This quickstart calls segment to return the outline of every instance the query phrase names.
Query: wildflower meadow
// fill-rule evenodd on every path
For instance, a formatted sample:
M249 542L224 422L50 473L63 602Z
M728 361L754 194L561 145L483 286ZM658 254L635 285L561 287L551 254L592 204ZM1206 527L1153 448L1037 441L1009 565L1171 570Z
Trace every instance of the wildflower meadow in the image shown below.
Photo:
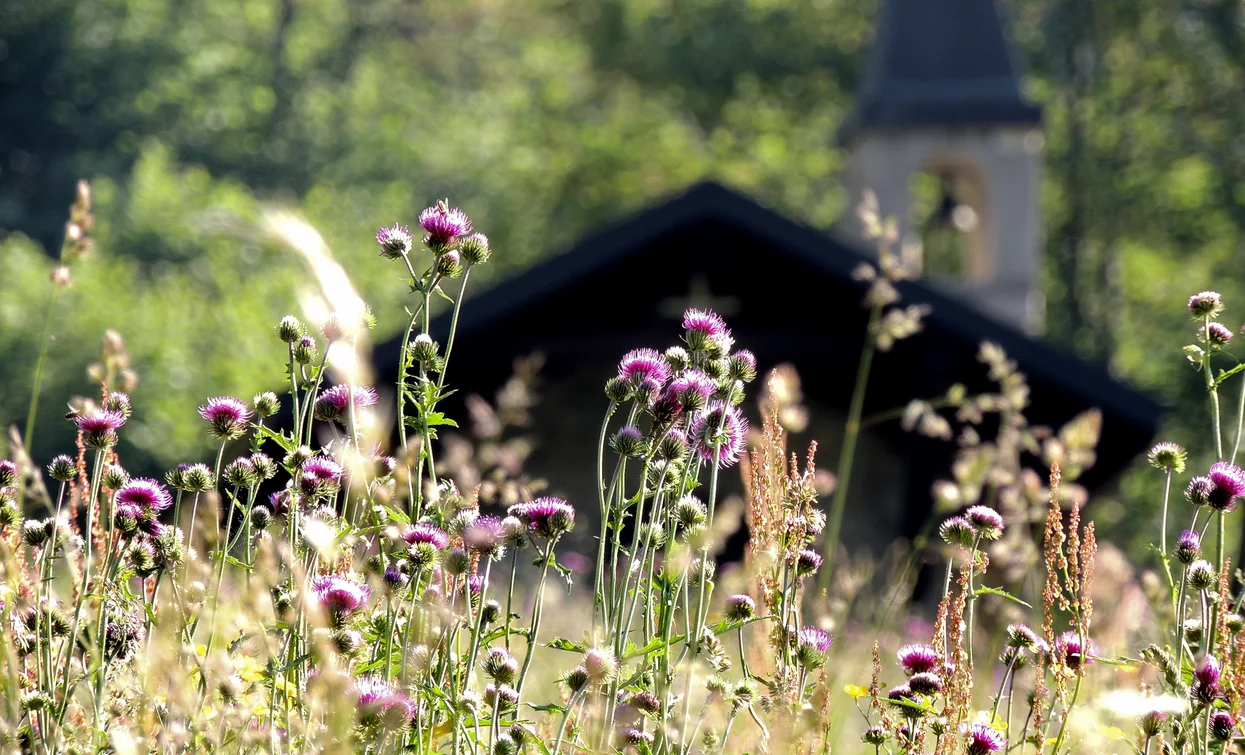
M688 309L665 343L636 344L600 382L599 431L592 501L540 496L503 507L455 484L439 451L456 418L450 415L456 329L473 271L499 253L463 211L444 201L376 233L375 257L410 294L399 372L392 384L378 385L363 349L374 316L357 298L329 298L335 310L272 322L270 360L283 385L257 385L253 396L186 396L216 453L180 464L159 479L131 475L116 448L133 410L124 341L111 335L91 373L92 398L76 400L63 425L63 453L47 460L28 456L35 411L0 468L0 749L24 753L433 753L483 755L806 753L922 754L1225 753L1240 751L1245 683L1245 591L1224 546L1245 482L1236 460L1242 440L1245 377L1219 293L1206 291L1172 304L1170 316L1190 321L1185 358L1208 395L1207 441L1217 460L1207 469L1191 469L1185 448L1158 442L1148 459L1164 482L1162 514L1146 563L1133 565L1101 543L1074 480L1093 461L1092 414L1056 430L1028 425L1026 380L996 345L983 343L979 359L995 390L973 396L960 386L931 386L931 397L896 397L905 428L935 437L958 437L957 463L920 538L886 562L864 564L839 545L844 509L861 504L849 486L871 356L919 337L925 309L903 304L897 283L910 274L891 226L866 204L860 217L877 245L876 262L858 270L870 324L847 425L833 479L819 468L816 447L793 449L779 419L785 374L758 375L757 360L715 311ZM82 183L73 206L48 306L91 245L91 188ZM742 512L730 511L722 491L729 475L747 490ZM745 526L744 554L727 565L725 541ZM451 324L441 340L432 333L433 307L445 307ZM575 554L565 536L590 529L592 548ZM44 361L33 364L36 406ZM576 576L571 555L592 565Z

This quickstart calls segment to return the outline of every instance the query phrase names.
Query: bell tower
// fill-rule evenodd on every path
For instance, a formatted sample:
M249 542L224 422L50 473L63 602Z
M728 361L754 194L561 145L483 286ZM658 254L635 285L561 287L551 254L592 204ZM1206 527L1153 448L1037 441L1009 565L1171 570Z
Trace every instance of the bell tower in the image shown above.
M922 276L996 318L1030 333L1040 332L1043 312L1039 202L1042 137L1040 108L1022 97L1017 70L995 0L883 0L875 41L855 111L838 133L840 142L850 153L848 183L853 209L868 190L877 196L881 215L898 218L902 238L923 240L927 252Z

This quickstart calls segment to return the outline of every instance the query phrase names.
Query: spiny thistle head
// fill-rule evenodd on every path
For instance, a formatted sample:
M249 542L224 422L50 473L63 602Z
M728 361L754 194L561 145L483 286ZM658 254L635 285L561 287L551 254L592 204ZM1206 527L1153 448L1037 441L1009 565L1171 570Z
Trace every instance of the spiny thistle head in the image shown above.
M242 437L246 433L252 413L247 403L235 397L225 396L209 398L205 404L199 407L199 415L209 423L209 434L219 440L230 440Z
M644 436L638 428L631 425L627 425L618 429L609 439L610 448L621 456L635 458L646 454L647 446Z
M426 233L425 244L433 251L439 253L448 249L459 237L472 232L472 224L466 213L459 209L450 207L447 201L442 200L422 211L419 216L419 224Z
M942 677L935 673L931 672L924 672L912 675L908 681L909 687L917 694L929 697L934 696L942 692L943 687L943 682Z
M1174 551L1176 559L1181 563L1186 565L1190 565L1196 561L1201 555L1201 539L1200 534L1195 531L1189 530L1184 530L1177 540Z
M572 668L563 675L561 680L573 694L583 689L589 683L589 674L583 665Z
M754 600L749 596L745 594L736 594L728 597L726 601L725 616L732 621L745 621L754 617L756 613L756 605Z
M259 483L259 475L249 457L241 457L229 463L221 472L221 478L227 485L243 489L250 489Z
M527 525L532 533L548 539L558 537L574 529L575 521L575 510L569 503L562 499L554 497L541 497L529 502L511 506L508 513Z
M313 577L310 586L314 597L332 615L338 618L346 617L365 605L371 594L371 589L365 585L335 574Z
M797 576L802 577L810 576L816 573L822 564L823 559L819 554L810 549L805 549L798 552L795 559L795 572Z
M973 526L978 537L984 540L996 540L1001 537L1004 529L1003 519L999 513L988 506L978 505L970 508L965 512L964 516Z
M1006 743L1005 738L995 729L984 723L973 723L966 726L964 731L965 751L967 755L988 755L1002 750Z
M1208 502L1211 508L1217 511L1230 512L1236 508L1236 499L1245 494L1245 471L1231 463L1220 461L1211 465L1208 476L1213 485Z
M117 464L110 464L105 467L101 476L101 483L104 488L115 491L121 488L128 481L129 476L125 469Z
M83 436L83 440L88 447L98 450L105 450L113 446L117 441L117 430L126 423L126 416L119 411L97 410L84 414L76 415L73 419L76 426Z
M128 418L132 413L132 406L130 398L125 392L110 392L105 398L103 402L103 407L105 411L113 411L118 412Z
M866 728L862 736L862 741L867 744L877 747L885 743L890 736L884 727L877 725L872 725Z
M380 247L380 256L386 259L396 260L408 255L412 251L413 244L411 236L407 227L399 224L388 227L382 227L376 234L376 240Z
M833 642L833 637L823 630L816 627L807 626L799 630L796 636L795 658L800 665L809 670L819 668L824 665L828 657L829 650Z
M519 663L508 650L501 648L490 648L482 662L483 671L491 678L501 683L511 684L517 676L519 669Z
M617 376L633 388L639 388L647 379L655 382L659 388L671 378L671 368L664 356L652 348L639 348L629 352L620 360Z
M931 672L940 669L944 663L941 656L931 645L921 644L909 644L900 647L897 653L898 663L904 671L909 676L921 673Z
M288 344L293 345L306 335L306 329L302 322L296 317L287 315L281 319L276 328L278 336L282 341Z
M437 549L442 549L448 546L449 538L447 534L439 528L429 524L415 524L403 533L404 540L410 545L415 545L421 543L429 543Z
M315 401L313 409L315 418L322 421L338 421L344 425L349 422L352 404L354 410L372 406L378 402L377 390L369 386L361 385L337 385L322 391Z
M294 345L294 353L295 361L302 365L306 365L310 364L316 360L318 355L318 348L315 340L309 336L302 336Z
M425 333L420 333L413 338L410 342L409 347L412 357L416 362L425 364L433 362L438 356L439 352L439 346L429 334Z
M280 400L274 392L268 391L254 395L252 402L256 415L262 418L270 417L276 414L280 409Z
M1199 507L1204 506L1209 504L1211 495L1215 486L1213 482L1209 477L1203 476L1195 476L1189 482L1186 488L1184 495L1187 501L1193 505Z
M498 558L503 554L506 534L499 517L489 515L479 517L465 527L462 533L462 538L468 550L477 553L486 558Z
M1160 734L1168 720L1168 714L1162 711L1154 710L1146 713L1141 716L1138 721L1138 727L1142 733L1146 738L1150 738Z
M1035 632L1030 628L1023 624L1011 624L1006 629L1007 643L1009 647L1018 648L1031 649L1037 645L1038 638Z
M709 463L717 463L718 468L726 468L735 464L744 451L749 428L747 420L737 407L721 401L712 401L704 411L696 415L688 427L689 442L700 455L703 460Z
M1186 573L1189 586L1194 590L1203 591L1211 588L1217 584L1217 574L1213 566L1207 560L1199 559L1189 565Z
M1235 719L1230 712L1221 710L1213 712L1210 718L1210 729L1211 737L1216 741L1225 742L1232 738L1236 725Z
M730 331L722 317L711 311L692 308L685 311L683 319L684 339L690 351L717 355L729 350L733 342Z
M1184 472L1187 454L1184 448L1178 444L1169 442L1161 442L1154 445L1148 453L1148 460L1151 465L1158 469L1171 471L1177 474Z
M1190 695L1194 701L1204 705L1209 705L1222 695L1221 677L1222 671L1221 666L1216 657L1211 655L1206 655L1201 663L1194 669Z
M939 536L949 545L964 548L971 548L975 539L975 530L971 522L962 516L955 516L947 519L939 526Z
M443 566L447 573L454 576L458 576L464 574L470 567L470 557L466 550L462 548L455 547L446 553L443 562Z
M474 233L459 242L458 249L462 257L463 262L469 265L478 265L487 262L491 255L490 247L488 238L483 233Z
M47 468L49 476L53 479L59 482L66 483L72 481L77 475L77 469L76 464L73 459L66 455L57 455L49 464Z
M1054 650L1057 658L1063 661L1067 668L1074 670L1079 670L1084 666L1092 663L1093 645L1086 640L1088 647L1082 646L1082 639L1078 633L1073 631L1063 633L1056 638Z
M1218 322L1212 322L1200 329L1200 334L1202 339L1212 351L1222 348L1230 344L1234 335L1233 331L1229 328Z
M610 650L602 648L592 648L585 652L582 661L582 667L586 672L589 679L595 683L608 682L613 680L618 670L618 661Z
M1188 301L1188 309L1192 319L1197 320L1213 319L1223 312L1223 305L1221 295L1213 291L1204 291L1191 296Z

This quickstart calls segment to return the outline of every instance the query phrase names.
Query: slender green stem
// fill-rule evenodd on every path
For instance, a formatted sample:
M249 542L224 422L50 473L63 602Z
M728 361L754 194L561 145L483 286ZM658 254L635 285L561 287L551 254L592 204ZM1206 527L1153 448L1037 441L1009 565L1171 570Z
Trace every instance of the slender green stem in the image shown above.
M876 347L873 333L881 313L881 307L875 305L871 310L846 422L842 447L836 473L838 478L829 514L826 539L823 548L824 563L819 575L820 588L826 589L831 585L835 557L850 483L853 464L861 427L861 418L871 366Z
M1212 373L1211 360L1212 349L1209 338L1210 315L1204 317L1204 338L1207 348L1204 359L1203 368L1204 376L1208 392L1209 392L1212 406L1212 418L1217 460L1222 460L1224 457L1222 439L1220 411L1220 405L1217 386L1215 385Z
M1245 377L1240 378L1241 388L1238 403L1238 423L1230 459L1234 464L1241 445L1243 430L1245 430Z
M96 515L99 489L105 450L97 450L92 474L88 505L88 515L84 542L85 552L83 562L83 574L71 629L66 642L65 656L62 667L62 683L64 687L64 696L57 715L57 727L63 727L70 699L76 685L71 685L69 675L74 648L76 644L83 606L87 600L91 571L91 545L94 538L92 530Z

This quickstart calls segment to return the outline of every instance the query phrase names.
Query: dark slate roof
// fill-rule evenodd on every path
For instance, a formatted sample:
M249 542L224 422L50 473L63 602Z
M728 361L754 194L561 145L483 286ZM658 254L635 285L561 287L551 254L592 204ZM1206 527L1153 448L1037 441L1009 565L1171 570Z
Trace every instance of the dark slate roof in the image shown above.
M469 294L460 317L449 379L456 387L485 393L508 376L512 357L538 349L570 366L601 358L610 363L628 348L671 342L678 324L652 314L651 302L684 291L688 276L706 273L714 291L736 293L743 307L731 322L739 345L755 351L762 369L790 360L801 369L806 397L847 404L867 316L860 302L865 286L851 275L866 255L847 243L784 217L727 188L709 182L635 216L485 291ZM913 398L934 398L956 381L983 390L985 369L975 358L982 341L998 343L1028 377L1031 389L1029 417L1033 423L1057 426L1090 407L1103 410L1103 426L1097 464L1081 481L1092 488L1109 481L1149 445L1159 421L1160 408L1154 401L1103 372L916 280L899 284L904 303L930 305L923 332L877 358L865 413L888 409ZM400 339L377 346L375 358L382 375L396 375ZM450 323L446 314L433 323L434 335L443 342ZM659 333L660 343L643 342L648 333Z
M1006 38L995 0L884 0L871 54L856 110L840 130L840 141L847 142L861 130L919 126L1034 125L1041 123L1041 109L1022 98L1013 52Z

